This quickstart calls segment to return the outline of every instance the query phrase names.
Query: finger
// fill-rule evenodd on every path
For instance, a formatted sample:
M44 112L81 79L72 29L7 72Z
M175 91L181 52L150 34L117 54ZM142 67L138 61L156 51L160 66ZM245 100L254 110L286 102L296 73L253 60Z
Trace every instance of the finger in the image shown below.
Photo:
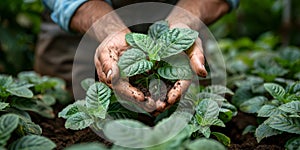
M139 90L131 85L129 82L124 79L121 79L121 78L114 84L112 84L112 90L113 88L117 95L123 98L123 99L128 100L134 102L141 102L145 100L144 94Z
M197 38L195 42L191 48L187 51L188 56L189 55L191 66L193 70L198 75L203 77L207 76L207 72L204 66L205 62L204 54L203 52L202 43L200 39L201 38Z
M106 76L102 69L102 66L97 56L98 55L95 55L94 60L97 73L98 77L100 81L106 83ZM111 88L111 85L110 86Z
M182 94L187 90L191 83L191 80L178 80L174 85L172 89L168 92L167 98L168 98L167 100L168 104L172 105L179 100Z

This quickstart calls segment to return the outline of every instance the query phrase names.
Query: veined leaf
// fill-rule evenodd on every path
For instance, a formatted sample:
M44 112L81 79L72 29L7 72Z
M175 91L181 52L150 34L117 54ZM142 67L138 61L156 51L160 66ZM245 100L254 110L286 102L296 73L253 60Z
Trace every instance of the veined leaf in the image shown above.
M0 83L1 87L7 88L8 87L13 83L13 78L10 76L4 75L0 75Z
M42 130L40 126L31 121L24 117L20 117L19 124L19 125L16 131L17 133L23 136L31 134L40 135L42 134Z
M17 128L19 121L19 117L17 115L13 114L5 114L0 117L0 146L5 146L7 141L10 137L10 134Z
M277 84L273 83L265 83L264 86L267 91L275 98L279 100L283 100L285 93L286 93L283 87Z
M300 146L300 137L295 137L290 139L286 142L285 146L286 150L299 150Z
M127 77L133 76L147 71L151 69L153 65L151 61L146 60L146 56L145 53L138 49L132 48L123 53L118 62L118 66L119 66L121 71L125 73Z
M218 141L222 142L224 145L228 147L229 146L230 146L231 141L229 137L222 133L218 132L212 132L211 134L217 137Z
M258 96L253 98L252 98L244 102L239 106L241 111L249 113L255 113L259 110L261 109L261 108L267 100L268 99L263 96Z
M205 99L203 100L197 105L196 110L196 114L198 114L204 119L213 118L217 118L219 114L219 107L218 105L215 101L211 100Z
M201 93L197 94L197 96L200 100L207 99L215 101L220 106L222 106L223 102L227 101L225 98L217 94L210 93L204 92L199 92Z
M87 78L81 81L81 86L86 92L90 86L95 83L95 79L91 78Z
M186 146L188 150L225 150L226 148L220 143L214 140L210 139L202 138L198 138L200 139L195 140L188 144Z
M193 72L189 64L189 59L184 55L173 55L175 56L171 56L163 60L166 62L166 65L158 69L158 74L162 77L166 79L172 80L183 79L191 79L193 75Z
M166 43L166 48L160 50L159 52L159 56L162 58L166 58L170 56L178 54L183 51L188 49L189 48L193 45L195 41L198 36L198 32L190 29L180 28L176 28L171 30L168 32L166 32L158 39L163 41L160 41Z
M76 101L75 103L71 104L66 107L60 112L58 113L58 117L62 117L62 118L66 119L73 115L74 114L79 113L77 112L81 112L81 108L83 108L85 104L85 101L81 100Z
M280 106L279 109L285 112L290 113L300 113L300 101L294 101L287 103Z
M258 142L259 142L264 138L276 135L283 133L282 132L273 128L272 128L264 123L260 125L259 125L255 132L255 136Z
M137 113L129 110L124 107L119 103L114 103L110 105L107 112L108 112L109 116L113 117L115 119L120 119L131 118L135 118L139 115Z
M273 105L265 105L263 106L262 106L258 112L256 113L258 113L258 117L269 117L277 115L284 113L284 112L279 109L277 109L279 108Z
M203 92L207 92L217 94L228 94L233 95L234 93L228 88L224 86L218 85L212 85L205 87L203 91Z
M34 97L33 96L33 92L29 89L26 87L20 86L22 87L18 87L8 88L5 90L13 95L21 97L30 98Z
M47 138L42 136L34 135L28 135L21 138L16 141L13 142L9 147L9 149L16 150L26 150L30 149L31 150L39 150L43 149L44 150L50 150L55 148L56 147L55 143L50 140Z
M67 119L65 123L65 127L68 129L76 130L80 130L85 128L91 125L94 121L92 118L85 113L83 112L79 112L77 113L76 113L72 115Z
M110 102L111 92L110 88L103 83L99 82L97 82L91 86L90 87L87 92L86 101L86 106L92 115L104 119L106 115L107 110Z
M9 106L9 103L1 102L0 103L0 111L4 109Z
M32 111L39 114L40 115L44 117L50 118L54 118L55 116L52 107L48 106L45 104L43 102L32 99L22 98L13 98L11 104L12 106L22 110Z
M278 130L283 131L290 133L300 134L300 119L298 118L292 118L281 115L277 115L279 116L273 116L266 120L266 124L271 127Z
M167 21L158 21L156 22L149 27L148 34L153 40L156 40L160 38L164 33L169 31L169 26Z

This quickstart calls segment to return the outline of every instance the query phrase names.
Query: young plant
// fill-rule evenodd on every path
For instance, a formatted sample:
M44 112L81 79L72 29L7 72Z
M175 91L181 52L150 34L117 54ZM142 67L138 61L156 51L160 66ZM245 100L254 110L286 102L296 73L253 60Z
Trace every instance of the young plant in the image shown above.
M42 77L33 72L22 72L18 74L18 78L16 80L10 76L4 75L0 75L0 144L0 149L5 147L12 134L18 135L21 138L11 143L8 148L11 149L39 149L43 148L52 149L55 147L55 144L47 138L38 136L42 134L42 130L39 125L35 124L31 119L30 114L26 111L31 111L36 113L44 117L51 118L55 117L51 106L57 101L55 100L60 98L61 102L67 102L68 98L67 93L64 88L64 82L60 79L56 78L52 78L44 76ZM13 138L17 139L17 137Z
M152 73L158 73L162 77L169 80L186 79L192 79L192 71L189 65L189 60L183 55L178 55L185 50L186 50L192 46L198 36L198 32L190 29L179 28L169 29L169 24L165 21L159 21L150 26L148 33L148 35L144 34L136 33L130 33L126 35L126 41L131 47L123 53L118 62L118 65L121 71L121 73L127 77L130 77L135 75L144 73L152 70Z
M281 85L273 83L265 83L264 86L265 90L271 95L272 99L268 101L268 98L264 96L258 96L248 100L244 102L240 105L240 109L245 112L252 113L256 113L258 117L264 118L264 121L256 128L255 133L258 142L267 137L277 135L283 133L283 132L295 134L300 134L300 83L296 81L296 83L289 85L285 90ZM297 146L300 146L299 142Z
M130 124L130 126L142 127L152 132L153 132L153 138L149 137L150 139L146 138L143 143L151 144L152 140L151 139L164 138L167 136L174 137L174 140L178 140L181 139L181 143L175 147L179 148L187 139L189 141L191 135L198 138L203 137L209 138L211 134L217 137L224 145L228 146L230 143L230 139L222 133L216 132L211 132L210 126L214 125L223 127L225 126L224 122L230 121L232 117L236 115L236 108L227 102L220 94L234 94L230 90L222 86L209 86L200 90L200 87L192 85L189 89L187 94L178 106L172 106L173 107L156 117L155 121L156 125L152 128L137 121L137 113L126 109L117 101L109 88L104 83L98 82L94 83L93 79L87 79L81 82L83 87L88 90L85 100L79 100L63 109L58 116L66 119L65 127L74 130L78 130L92 126L94 129L106 131L113 127L116 134L112 136L108 137L114 141L123 142L119 140L123 140L125 136L128 142L131 137L133 141L143 138L136 135L130 135L131 131L127 131L122 124ZM173 129L166 126L171 126L174 122L176 116L188 116L190 120L186 128L186 134L182 140L182 136L177 135L171 130ZM164 147L175 146L168 141L169 144L160 144ZM176 114L173 110L178 107L178 111ZM117 130L123 131L119 133ZM117 127L114 125L120 125Z

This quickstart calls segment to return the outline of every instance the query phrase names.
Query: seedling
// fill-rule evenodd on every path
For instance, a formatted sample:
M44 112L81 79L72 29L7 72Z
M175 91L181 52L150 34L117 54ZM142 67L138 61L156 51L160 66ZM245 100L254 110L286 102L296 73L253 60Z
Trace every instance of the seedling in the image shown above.
M190 29L183 28L179 28L169 29L169 24L165 21L159 21L150 26L148 33L148 35L144 34L136 33L130 33L126 35L126 41L131 47L123 53L118 62L119 67L123 76L130 77L140 74L147 73L148 77L151 73L158 74L156 77L161 77L169 80L186 79L192 79L192 71L189 65L189 60L183 55L179 54L192 46L198 36L198 32Z

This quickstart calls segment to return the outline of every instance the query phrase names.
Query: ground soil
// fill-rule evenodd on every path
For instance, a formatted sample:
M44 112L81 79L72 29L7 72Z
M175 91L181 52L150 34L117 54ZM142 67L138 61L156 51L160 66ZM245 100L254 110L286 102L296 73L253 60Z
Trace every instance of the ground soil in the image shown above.
M230 137L232 141L231 146L227 149L232 150L284 150L284 145L287 140L292 137L291 135L285 134L264 139L259 143L257 143L255 137L249 133L245 135L241 134L243 130L246 126L250 124L255 125L256 123L256 118L253 116L240 112L239 112L237 116L233 118L230 122L226 123L226 128L217 128L213 130L218 130ZM68 130L64 128L64 124L65 120L61 118L48 119L44 118L32 113L33 121L40 125L43 130L43 135L49 138L57 144L57 149L62 149L73 144L79 143L90 142L94 142L96 141L104 143L106 145L110 145L110 143L104 140L96 134L90 129L87 129L78 131ZM53 107L55 111L56 116L59 111L63 109L64 106L58 104Z

